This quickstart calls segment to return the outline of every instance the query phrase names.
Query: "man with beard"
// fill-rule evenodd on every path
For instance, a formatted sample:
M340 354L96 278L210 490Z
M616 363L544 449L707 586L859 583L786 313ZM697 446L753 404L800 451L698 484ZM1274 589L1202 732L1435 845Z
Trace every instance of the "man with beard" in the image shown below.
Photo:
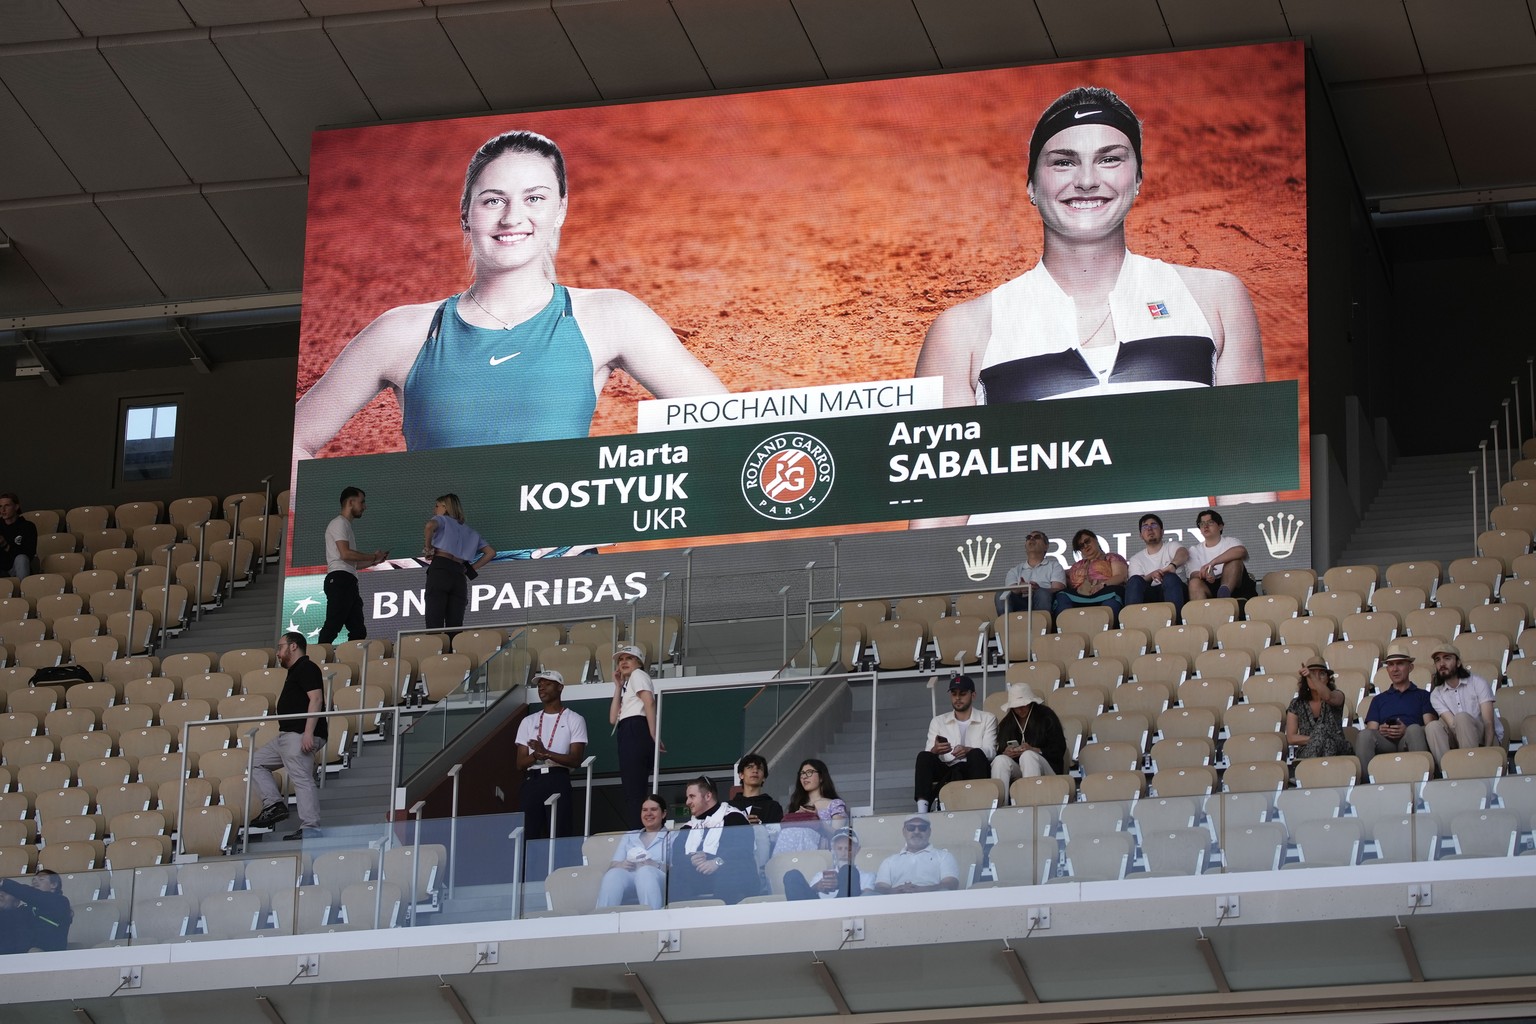
M1432 654L1436 673L1431 682L1430 699L1432 706L1439 717L1425 727L1426 740L1438 768L1451 748L1493 747L1502 743L1502 723L1494 713L1495 701L1489 681L1471 673L1461 662L1459 648L1447 641L1437 645Z
M992 714L974 709L975 683L962 673L951 677L949 691L953 711L933 717L928 730L926 749L919 752L916 759L914 789L919 813L927 812L941 787L947 782L987 778L996 749L998 722Z

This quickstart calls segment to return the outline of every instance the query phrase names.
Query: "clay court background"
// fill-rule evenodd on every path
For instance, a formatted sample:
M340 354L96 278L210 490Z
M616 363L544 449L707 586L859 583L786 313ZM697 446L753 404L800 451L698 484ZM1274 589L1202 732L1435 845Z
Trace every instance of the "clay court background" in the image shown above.
M357 330L394 305L439 299L467 287L470 277L457 219L467 158L487 137L512 128L531 128L553 138L566 153L571 194L557 271L562 284L626 289L652 306L732 392L910 377L926 330L940 312L1024 272L1040 258L1041 228L1025 194L1028 136L1042 108L1068 88L1093 83L1116 90L1144 120L1144 184L1127 224L1130 250L1170 262L1229 270L1246 282L1258 310L1268 379L1299 379L1301 487L1281 499L1308 498L1307 265L1304 94L1301 44L1278 44L839 86L320 132L313 144L297 394L303 395ZM330 457L402 450L399 411L391 393L378 396L319 454ZM628 376L615 372L599 401L592 434L633 432L636 401L649 396Z

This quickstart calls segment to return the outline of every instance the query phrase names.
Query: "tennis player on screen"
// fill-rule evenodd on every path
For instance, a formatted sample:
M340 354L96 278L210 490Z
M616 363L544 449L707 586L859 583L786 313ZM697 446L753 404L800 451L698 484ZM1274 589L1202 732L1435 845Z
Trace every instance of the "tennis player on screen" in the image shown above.
M1143 182L1141 123L1125 102L1107 88L1085 87L1069 91L1046 108L1033 131L1029 149L1029 196L1043 227L1042 259L1036 267L992 291L944 311L929 329L917 362L916 376L942 376L946 407L1260 382L1265 379L1258 321L1248 291L1238 277L1223 271L1170 264L1127 251L1125 223ZM1225 500L1273 500L1267 495L1231 496ZM950 525L964 520L924 520L920 525ZM1169 422L1169 432L1192 428L1193 424Z
M568 203L564 156L554 141L529 131L510 131L486 141L469 162L460 207L460 222L474 277L467 290L443 300L389 309L357 334L296 406L294 459L311 458L382 389L393 389L401 409L405 449L422 450L579 437L588 435L599 392L615 368L627 371L658 398L682 397L725 392L719 379L684 347L662 318L634 295L615 289L569 288L556 282L555 259Z

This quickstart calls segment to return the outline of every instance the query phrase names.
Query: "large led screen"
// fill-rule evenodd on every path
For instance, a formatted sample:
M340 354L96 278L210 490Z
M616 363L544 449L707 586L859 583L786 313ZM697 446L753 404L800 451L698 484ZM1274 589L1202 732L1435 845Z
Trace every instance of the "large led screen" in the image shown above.
M324 568L323 532L346 485L368 492L358 546L390 549L370 611L402 628L419 616L421 530L437 494L459 494L468 519L502 554L477 583L472 614L501 622L537 607L620 602L648 593L680 548L722 572L790 565L838 537L842 592L986 585L1019 559L1026 525L1047 528L1059 558L1073 529L1088 524L1129 554L1137 512L1155 510L1192 540L1195 511L1215 502L1264 568L1308 559L1306 160L1301 45L1276 44L696 98L323 131L312 144L289 569L291 604L313 607Z

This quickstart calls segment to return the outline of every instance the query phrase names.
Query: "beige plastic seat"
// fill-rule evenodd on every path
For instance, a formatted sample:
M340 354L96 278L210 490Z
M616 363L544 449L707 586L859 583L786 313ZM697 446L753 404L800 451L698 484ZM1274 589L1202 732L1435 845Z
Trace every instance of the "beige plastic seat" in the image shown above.
M201 898L199 902L199 916L205 939L228 939L252 937L260 934L258 929L262 912L261 896L255 892L240 891L214 894Z
M1309 647L1316 651L1320 651L1336 639L1340 631L1339 620L1330 614L1319 612L1282 622L1276 630L1278 645L1289 647Z
M1035 638L1032 645L1034 661L1051 663L1064 670L1074 662L1084 657L1088 648L1088 637L1077 633L1055 633Z
M867 631L868 642L879 667L887 671L896 671L915 668L922 657L927 638L926 626L919 621L891 619L871 626Z
M1017 612L997 616L993 622L993 634L997 640L1004 659L1008 662L1027 660L1034 641L1048 632L1051 620L1049 611L1037 610L1033 612Z
M185 852L201 856L219 856L228 852L233 824L233 813L229 808L221 805L187 807L184 819L179 822L180 844Z
M1239 609L1238 600L1231 598L1211 598L1188 601L1181 612L1181 618L1186 625L1201 625L1210 630L1214 636L1222 626L1236 620Z
M1512 565L1514 558L1531 551L1532 533L1522 529L1495 529L1482 532L1477 539L1477 548L1480 557L1500 560L1503 574L1508 575L1512 574Z
M1179 625L1163 627L1153 634L1152 645L1159 653L1182 655L1191 666L1197 657L1209 649L1213 639L1213 634L1207 627L1199 625Z
M1116 657L1085 657L1066 666L1066 677L1074 687L1092 687L1107 693L1124 682L1128 671L1126 662Z
M1154 635L1160 630L1172 625L1175 619L1175 609L1171 602L1149 602L1138 604L1126 605L1119 614L1119 622L1122 627L1137 628L1150 635Z
M1143 715L1149 722L1153 720L1169 707L1175 687L1169 683L1152 678L1121 684L1109 693L1109 703L1118 711Z
M1407 783L1421 784L1429 779L1435 768L1432 754L1420 751L1379 753L1371 758L1368 768L1369 778L1373 784Z
M1168 877L1203 874L1206 868L1206 861L1211 843L1210 833L1204 828L1186 827L1169 829L1149 829L1143 831L1141 845L1147 864L1147 877Z
M1216 837L1221 848L1224 872L1274 871L1280 868L1287 844L1287 832L1284 825L1274 822L1263 822L1228 827Z
M1297 850L1298 860L1286 866L1302 868L1325 866L1347 866L1359 863L1361 847L1364 838L1361 824L1356 819L1335 818L1303 821L1291 829L1291 839Z
M1402 619L1394 612L1362 612L1347 617L1341 622L1342 638L1351 641L1358 642L1369 641L1384 650L1403 628Z
M471 670L469 657L459 654L443 654L426 657L417 666L417 675L425 685L429 701L436 702L445 698L462 684Z
M1502 633L1510 639L1513 645L1517 643L1529 621L1529 612L1523 605L1510 603L1484 605L1467 610L1468 629L1472 632Z
M1086 834L1068 840L1066 846L1067 876L1051 880L1076 882L1123 879L1134 851L1134 838L1127 832Z
M1094 686L1084 685L1076 685L1053 690L1045 696L1046 702L1057 715L1064 719L1069 717L1089 721L1104 711L1107 701L1106 692Z
M162 943L175 941L186 936L189 924L195 922L196 906L190 898L177 895L148 899L134 899L131 926L135 942Z
M1191 765L1163 769L1157 772L1151 781L1151 787L1159 798L1192 797L1205 797L1215 792L1218 782L1218 776L1215 768L1210 766Z
M1150 756L1154 770L1160 773L1168 769L1208 765L1214 755L1214 745L1209 738L1165 738L1152 745Z
M1442 565L1436 560L1416 560L1414 561L1402 561L1389 565L1384 572L1385 585L1393 587L1414 586L1421 588L1429 595L1433 596L1442 579Z
M332 930L355 930L398 927L402 894L399 886L386 880L349 885L341 891L340 902L343 923ZM557 873L571 871L592 872L587 868L558 869ZM566 904L587 906L573 903L570 895L566 893ZM554 875L546 879L546 893L550 893L549 885ZM600 883L601 875L599 870L593 884ZM592 903L595 904L596 893L594 887ZM572 909L572 914L585 911ZM560 890L560 883L556 882L556 890Z
M110 615L107 621L107 632L119 640L119 654L136 655L147 653L154 630L154 619L149 613L141 611L130 612L117 612Z
M1323 574L1323 589L1330 591L1350 591L1359 595L1362 601L1369 603L1378 582L1378 571L1375 565L1346 565L1332 567Z
M1514 558L1508 563L1497 557L1468 557L1453 560L1447 568L1447 578L1455 582L1482 582L1488 585L1494 593L1502 593L1501 582L1510 575L1513 569Z
M1274 638L1274 627L1272 623L1262 620L1241 620L1224 624L1218 627L1216 633L1217 643L1222 649L1247 653L1256 662Z
M1140 629L1122 627L1118 629L1109 629L1085 634L1089 641L1088 649L1096 657L1112 657L1120 659L1128 665L1137 658L1146 653L1150 645L1150 634ZM1078 609L1082 611L1107 611L1107 609Z
M1057 630L1061 632L1079 632L1090 636L1114 628L1115 623L1113 610L1102 606L1092 606L1066 609L1056 617Z
M1286 594L1266 594L1249 599L1244 608L1245 620L1267 622L1274 626L1283 620L1296 617L1301 604L1296 598Z
M942 618L933 623L931 630L931 638L938 651L938 662L943 665L962 666L978 664L985 651L990 632L990 619L971 616L952 615Z

